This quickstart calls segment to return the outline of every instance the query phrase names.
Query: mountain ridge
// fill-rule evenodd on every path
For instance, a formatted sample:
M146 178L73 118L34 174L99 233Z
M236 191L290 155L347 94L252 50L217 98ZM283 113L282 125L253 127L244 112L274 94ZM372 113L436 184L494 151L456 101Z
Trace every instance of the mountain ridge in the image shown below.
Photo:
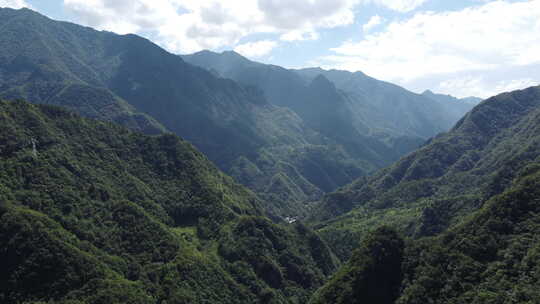
M345 110L354 113L355 125L368 126L368 130L376 130L377 136L412 136L421 138L420 142L448 129L464 114L473 107L459 108L447 114L447 109L452 105L440 106L439 102L433 103L433 99L410 92L396 85L374 79L359 71L354 73L336 70L327 71L320 68L289 69L269 64L264 64L250 60L233 51L226 51L219 53L208 51L202 51L198 53L180 56L188 62L215 72L222 77L235 80L242 84L256 86L261 88L268 100L276 105L289 107L302 116L302 112L309 103L310 96L304 91L318 75L323 75L332 82L344 97L347 105ZM412 121L417 121L421 124L417 126L413 124L399 126L388 124L397 120L398 113L410 113L409 106L415 106L414 111L421 113L418 117L413 115ZM384 126L369 116L375 116L378 120L388 122ZM395 111L396 103L401 105L400 111ZM380 106L380 102L392 104L390 106ZM393 112L391 119L383 117ZM421 110L430 106L431 110ZM453 118L447 120L449 114Z

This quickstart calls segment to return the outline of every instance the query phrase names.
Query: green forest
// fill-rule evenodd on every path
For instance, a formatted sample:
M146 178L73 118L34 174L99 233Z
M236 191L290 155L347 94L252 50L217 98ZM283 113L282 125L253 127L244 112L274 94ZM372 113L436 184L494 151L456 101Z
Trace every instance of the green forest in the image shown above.
M104 122L91 121L57 107L32 105L23 101L11 102L1 101L0 106L0 151L1 227L0 231L1 255L0 295L2 303L17 303L48 298L62 304L76 300L87 303L188 303L208 301L218 303L302 303L337 267L339 262L320 238L303 224L278 225L263 217L261 202L254 194L218 171L205 157L188 143L173 135L147 136Z

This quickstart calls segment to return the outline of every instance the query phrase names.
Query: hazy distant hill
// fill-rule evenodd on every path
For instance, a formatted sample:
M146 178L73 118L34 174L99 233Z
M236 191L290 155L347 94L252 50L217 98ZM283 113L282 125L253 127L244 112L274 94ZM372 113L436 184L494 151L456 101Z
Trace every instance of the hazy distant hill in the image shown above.
M332 70L328 71L318 68L312 68L297 70L289 70L278 66L263 64L251 61L232 51L218 53L207 51L202 51L194 54L182 56L186 61L205 68L223 77L232 79L244 84L259 87L271 103L291 108L304 118L303 112L312 111L314 100L326 99L334 107L352 115L340 117L341 120L348 121L359 131L364 135L374 135L378 139L386 137L399 138L400 136L411 137L428 138L448 129L473 107L474 103L464 107L458 103L448 103L442 100L412 93L396 85L374 79L360 72L352 73L345 71ZM332 88L328 88L327 93L322 95L312 94L313 88L312 82L321 75L332 83Z
M459 99L450 95L438 94L434 93L430 90L426 90L422 95L431 99L439 102L445 109L448 113L452 113L452 115L462 115L467 112L471 110L472 107L480 103L482 100L481 98L473 97L468 97Z
M332 82L340 90L346 93L349 100L348 109L353 113L353 117L364 125L377 132L389 134L395 136L416 136L426 138L448 130L473 107L475 103L454 103L447 100L432 98L425 98L430 96L416 94L396 85L375 79L360 72L351 73L347 71L333 70L328 71L318 68L295 70L299 75L310 81L319 75L323 75Z
M437 94L430 90L427 90L422 93L422 95L427 97L438 101L447 103L449 104L456 103L461 104L459 103L471 104L476 105L483 101L483 98L473 97L457 98L450 95L444 94Z

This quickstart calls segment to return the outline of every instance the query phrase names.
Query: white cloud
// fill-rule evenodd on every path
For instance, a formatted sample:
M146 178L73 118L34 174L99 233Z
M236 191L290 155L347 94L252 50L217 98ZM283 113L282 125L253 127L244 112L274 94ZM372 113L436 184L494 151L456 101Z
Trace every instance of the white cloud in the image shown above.
M462 73L469 71L481 71L488 73L508 66L521 67L540 62L540 0L518 2L496 1L458 11L437 13L431 12L418 13L409 19L389 24L383 31L366 37L360 41L348 41L331 50L336 54L321 58L322 66L350 70L361 70L376 77L399 83L407 87L414 86L416 79L439 75ZM493 88L502 86L492 82Z
M280 39L287 41L318 39L317 29L332 28L352 24L354 20L353 8L359 0L256 0L234 1L206 0L64 0L64 5L74 17L75 21L101 29L122 33L136 33L148 36L171 51L184 53L197 51L203 49L216 49L222 47L231 47L239 43L240 39L256 33L272 33L280 35Z
M29 3L28 5L24 0L0 0L0 7L7 7L15 9L19 9L25 7L30 7Z
M385 20L378 15L374 15L376 16L372 16L367 23L363 25L363 30L364 32L368 32L371 30L375 27L381 24L381 23Z
M483 98L487 98L499 93L512 91L525 88L532 86L539 85L539 80L536 81L530 78L525 78L509 80L499 80L494 82L487 80L481 76L476 77L468 76L467 77L451 79L442 82L434 89L439 92L451 94L458 97L462 97L475 96Z
M234 50L239 53L247 57L254 58L261 57L268 54L277 46L277 42L269 40L261 40L261 41L245 43L237 46Z
M413 10L419 7L429 0L365 0L365 2L372 3L400 12L408 12Z
M280 40L287 41L299 41L312 40L316 40L319 38L319 34L313 30L301 31L303 30L299 31L290 31L280 36Z

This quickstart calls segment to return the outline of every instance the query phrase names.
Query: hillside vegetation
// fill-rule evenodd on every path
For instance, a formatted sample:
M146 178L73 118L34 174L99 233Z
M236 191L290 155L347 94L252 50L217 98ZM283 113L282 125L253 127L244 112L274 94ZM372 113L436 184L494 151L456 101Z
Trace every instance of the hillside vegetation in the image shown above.
M58 107L33 105L25 102L0 101L0 256L0 302L8 304L38 301L66 303L304 303L312 292L335 270L337 263L331 252L318 236L301 224L283 226L274 224L262 215L262 202L251 192L220 172L199 152L188 143L171 134L150 137L107 123L84 119Z
M539 303L540 295L540 193L540 166L537 162L523 168L518 176L512 179L511 186L504 192L489 199L480 210L468 217L460 224L439 236L404 242L403 237L388 228L380 228L365 238L348 263L322 288L313 297L309 303L316 304L392 303L401 304L440 303Z

